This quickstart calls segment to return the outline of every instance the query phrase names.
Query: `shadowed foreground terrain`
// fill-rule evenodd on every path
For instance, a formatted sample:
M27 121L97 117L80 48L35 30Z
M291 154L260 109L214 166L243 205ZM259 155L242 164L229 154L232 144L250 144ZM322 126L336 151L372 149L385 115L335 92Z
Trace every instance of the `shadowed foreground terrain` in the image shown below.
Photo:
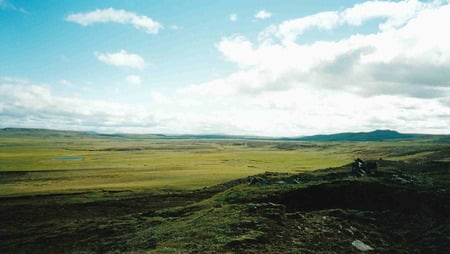
M359 253L351 243L358 240L371 247L378 253L444 253L449 249L450 223L449 162L406 163L391 161L379 161L379 171L375 175L360 177L352 175L350 165L300 174L267 173L256 176L250 185L246 178L199 190L130 196L120 192L105 192L101 201L91 201L90 192L67 195L53 195L1 198L0 212L2 216L0 236L2 240L0 253L105 253L109 252L168 253L234 252L239 253Z
M373 249L372 253L446 253L450 246L450 144L447 136L433 136L371 142L311 142L299 141L228 139L177 139L138 135L104 135L85 133L38 130L3 130L0 134L0 253L359 253L365 249ZM378 172L360 177L352 171L352 160L356 157L369 158L378 165Z

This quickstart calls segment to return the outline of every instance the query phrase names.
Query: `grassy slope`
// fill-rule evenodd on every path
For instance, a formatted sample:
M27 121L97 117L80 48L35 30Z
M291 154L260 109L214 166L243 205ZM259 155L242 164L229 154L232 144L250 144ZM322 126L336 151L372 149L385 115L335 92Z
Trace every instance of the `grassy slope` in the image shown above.
M26 136L24 137L0 137L0 171L17 172L24 172L24 174L11 174L7 183L0 186L0 195L72 191L80 191L88 189L104 189L181 188L198 188L244 176L257 174L266 171L285 171L308 170L314 168L339 165L348 160L345 156L328 156L330 151L317 148L290 151L273 148L275 144L270 142L175 140L143 139L139 140L124 138L87 136L75 137L54 137ZM62 161L53 159L62 157L83 158L83 161ZM326 161L321 158L327 155L330 159Z
M200 188L241 177L258 174L267 171L292 173L320 168L333 167L347 163L357 156L373 159L378 158L412 159L427 155L436 149L444 147L446 143L436 142L437 138L433 138L377 142L323 142L225 140L161 139L153 135L101 135L78 132L68 132L24 129L20 130L0 132L0 172L4 172L0 187L0 196L45 193L63 193L93 190L130 190L135 191L161 189L191 189ZM61 161L53 158L84 158L80 161ZM440 159L448 159L448 156Z
M359 239L375 248L377 253L442 253L449 249L446 238L450 232L450 222L446 215L450 211L449 194L449 164L407 164L384 161L378 174L370 177L354 178L350 173L350 166L324 170L310 174L302 174L289 176L272 174L260 176L268 181L261 185L251 185L243 184L229 189L193 206L171 209L178 215L167 222L171 225L161 223L150 231L156 235L158 243L156 248L152 253L173 253L182 252L193 253L209 251L243 253L360 253L350 245L353 240ZM166 211L158 214L164 218L170 213ZM302 182L297 184L291 179L298 179ZM441 177L446 180L435 179Z
M376 249L376 253L444 253L448 248L447 236L450 231L450 222L447 215L450 211L449 172L449 162L402 163L391 161L381 161L379 172L375 175L359 178L352 176L350 166L339 167L295 175L291 174L274 173L259 175L259 179L265 179L261 184L248 185L245 180L231 182L201 190L127 196L123 196L119 193L108 193L100 200L87 194L67 195L50 195L31 197L1 198L0 213L4 220L0 222L0 237L3 241L0 252L5 253L207 253L360 253L350 244L355 240L360 240Z
M375 130L377 131L368 132L348 133L344 133L325 135L318 135L302 137L296 140L311 141L374 141L393 140L398 139L415 138L424 137L427 135L415 134L405 134L390 130Z
M448 209L450 145L447 137L427 137L416 139L376 142L306 142L227 140L168 140L153 136L105 136L85 133L28 131L24 130L20 136L0 133L0 233L2 253L57 253L70 252L93 253L120 252L143 253L200 253L204 252L269 253L316 253L322 251L348 253L356 252L350 243L357 238L374 247L381 253L405 252L410 253L418 252L437 253L445 248L445 237L450 231L448 218L439 214ZM349 163L357 156L372 159L384 158L380 174L374 177L354 178L348 166L319 171L313 169L332 167ZM260 174L266 171L286 172L290 174L266 174L260 177L268 178L269 184L249 186L244 180L207 188L203 187L250 175ZM353 199L355 192L346 192L355 186L362 186L363 199ZM55 157L84 157L83 161L56 161ZM414 205L404 204L407 214L401 210L403 197L412 197ZM337 193L336 199L321 203L313 202ZM375 202L365 201L367 197L386 197ZM385 159L405 160L409 163L390 162ZM374 209L378 204L387 210ZM443 208L436 207L435 203L441 204ZM293 175L299 171L308 173ZM383 205L384 199L391 200Z

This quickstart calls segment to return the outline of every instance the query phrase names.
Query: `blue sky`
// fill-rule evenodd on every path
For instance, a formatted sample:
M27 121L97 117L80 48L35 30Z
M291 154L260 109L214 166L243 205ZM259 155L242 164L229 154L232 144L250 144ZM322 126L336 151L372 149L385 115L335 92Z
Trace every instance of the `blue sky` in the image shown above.
M450 14L448 1L229 1L24 1L0 0L0 127L27 127L100 131L104 132L215 133L279 136L292 136L345 131L362 131L386 128L409 132L450 133L450 74L450 36L442 26L448 23Z
M131 70L119 70L103 64L94 57L93 52L114 52L122 49L138 54L148 61L148 67L141 77L154 87L174 87L207 81L213 78L228 74L236 70L235 66L225 61L214 45L223 37L235 34L243 34L255 39L259 32L276 20L281 21L286 18L310 14L324 6L331 8L325 1L318 1L315 6L300 1L296 4L277 4L278 1L245 1L245 5L237 1L148 1L145 5L140 1L3 1L29 12L25 13L11 9L4 9L2 13L2 34L6 35L1 37L2 49L2 75L11 76L23 76L41 82L55 83L63 78L79 84L88 81L102 83L110 89L111 80L120 79L121 75L136 73ZM81 27L75 23L65 21L66 17L71 14L94 11L109 8L124 10L149 17L162 24L164 28L155 35L146 33L129 25L113 24L101 24ZM280 12L280 17L273 16L272 20L255 20L254 15L265 6ZM229 17L232 12L240 18L235 22L230 22ZM335 2L335 8L343 7L342 3ZM177 30L171 29L171 26L177 26ZM175 71L177 77L173 77Z

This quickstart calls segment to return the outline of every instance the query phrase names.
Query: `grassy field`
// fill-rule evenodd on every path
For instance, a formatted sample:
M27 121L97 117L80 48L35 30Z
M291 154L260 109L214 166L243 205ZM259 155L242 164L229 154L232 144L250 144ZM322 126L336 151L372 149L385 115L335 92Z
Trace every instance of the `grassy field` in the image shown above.
M0 131L0 170L3 176L0 180L0 196L15 196L36 194L65 193L102 190L119 190L140 191L164 189L192 189L201 188L238 178L263 173L267 171L297 173L321 168L334 167L349 163L357 156L367 159L376 159L380 158L402 160L417 160L424 156L429 156L445 148L446 142L439 142L439 138L435 137L423 139L377 142L316 142L237 140L223 140L167 139L152 135L102 135L74 132L58 132L41 130L29 131ZM439 155L441 160L448 160L449 156Z
M92 133L14 129L0 131L0 253L289 253L360 253L351 244L358 239L375 248L377 253L444 253L448 248L450 200L450 140L448 136L431 136L391 141L361 142L318 142L240 139L201 139L146 135L103 135ZM360 177L352 172L350 163L357 157L378 161L379 170L376 174ZM255 176L253 184L248 183L246 176Z

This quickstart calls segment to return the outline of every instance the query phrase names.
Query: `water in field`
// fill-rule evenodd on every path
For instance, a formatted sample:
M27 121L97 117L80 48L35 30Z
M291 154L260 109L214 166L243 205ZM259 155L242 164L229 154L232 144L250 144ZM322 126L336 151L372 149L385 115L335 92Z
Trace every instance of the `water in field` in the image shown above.
M60 157L58 158L53 158L53 160L66 161L81 161L84 159L81 157Z

